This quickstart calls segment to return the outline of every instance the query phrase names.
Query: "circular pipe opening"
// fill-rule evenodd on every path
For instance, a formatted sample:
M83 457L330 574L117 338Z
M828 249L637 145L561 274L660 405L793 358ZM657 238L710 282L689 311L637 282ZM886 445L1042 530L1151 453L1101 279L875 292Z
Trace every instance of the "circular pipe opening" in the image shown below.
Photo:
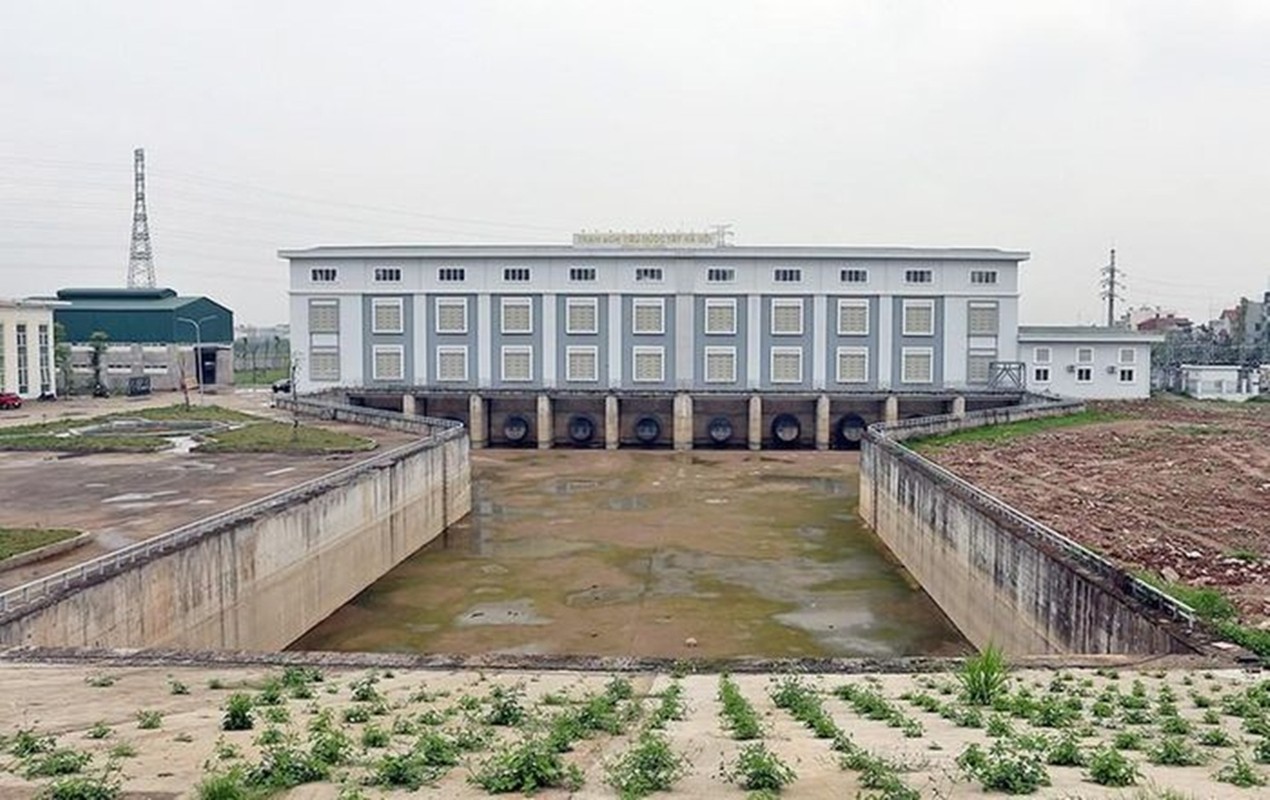
M784 413L776 416L773 420L771 430L773 440L778 444L784 446L791 446L797 443L801 433L801 424L793 414Z
M725 417L716 417L709 421L707 428L707 434L712 443L716 445L722 445L727 443L733 435L734 431L733 425L729 419Z
M570 418L568 425L568 436L570 440L576 444L585 444L589 442L593 439L595 432L595 423L590 417L583 415L576 415Z
M529 435L530 427L528 420L524 417L519 415L511 415L506 418L503 425L503 433L506 440L510 443L516 444L524 442Z
M654 416L642 416L637 419L634 425L634 434L636 439L643 444L652 444L660 437L661 431L661 424Z
M866 422L859 414L848 414L840 419L837 427L838 435L842 443L853 449L859 447L864 431L867 426Z

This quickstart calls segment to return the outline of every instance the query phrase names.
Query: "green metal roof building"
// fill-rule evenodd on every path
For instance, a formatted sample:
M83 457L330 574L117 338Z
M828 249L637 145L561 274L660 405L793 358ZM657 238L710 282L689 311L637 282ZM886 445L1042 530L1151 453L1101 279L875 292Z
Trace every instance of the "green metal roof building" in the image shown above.
M194 344L197 339L195 325L188 321L198 322L202 344L233 344L233 311L210 299L200 296L179 296L174 290L166 288L70 288L57 291L54 320L64 326L68 341L76 344L89 342L93 332L106 332L110 342L152 344Z

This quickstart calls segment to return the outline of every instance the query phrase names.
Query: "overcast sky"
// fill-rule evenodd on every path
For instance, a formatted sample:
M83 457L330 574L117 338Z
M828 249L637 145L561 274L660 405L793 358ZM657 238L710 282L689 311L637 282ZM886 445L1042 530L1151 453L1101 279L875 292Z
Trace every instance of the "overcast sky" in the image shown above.
M1270 289L1270 1L1002 2L739 2L526 2L64 2L6 2L0 18L0 296L44 295L67 285L123 285L128 257L132 147L147 148L151 231L160 284L215 297L252 324L286 321L285 283L279 247L352 242L564 242L579 229L697 229L732 222L735 244L802 243L988 246L1031 250L1022 273L1024 323L1087 323L1101 319L1097 272L1115 245L1133 304L1163 305L1204 320L1239 298Z

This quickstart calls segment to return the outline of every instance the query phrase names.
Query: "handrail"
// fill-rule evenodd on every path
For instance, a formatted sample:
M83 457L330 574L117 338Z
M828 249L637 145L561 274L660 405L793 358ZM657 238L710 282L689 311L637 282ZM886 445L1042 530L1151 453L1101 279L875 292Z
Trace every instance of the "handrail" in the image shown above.
M958 429L979 426L974 423L988 423L1000 414L999 409L969 412L963 416L943 415L871 424L864 433L867 441L946 484L971 505L1004 519L1020 532L1056 548L1105 580L1126 587L1130 593L1150 606L1191 627L1198 618L1191 607L1121 569L1107 559L902 444L891 436L893 432L915 433L924 430L933 434L944 433L949 423L956 422ZM1047 416L1058 412L1077 413L1085 408L1084 402L1076 400L1060 400L1034 395L1034 401L1018 408L1045 412Z
M348 412L408 428L414 428L423 435L419 439L266 496L200 519L52 574L0 593L0 616L91 578L114 572L126 565L147 561L155 555L180 549L231 524L243 521L323 487L341 482L348 476L377 469L396 460L403 454L434 447L462 435L464 425L459 422L437 418L409 416L389 411L348 406L335 401L307 397L286 399L287 405L294 404L295 410L331 419Z

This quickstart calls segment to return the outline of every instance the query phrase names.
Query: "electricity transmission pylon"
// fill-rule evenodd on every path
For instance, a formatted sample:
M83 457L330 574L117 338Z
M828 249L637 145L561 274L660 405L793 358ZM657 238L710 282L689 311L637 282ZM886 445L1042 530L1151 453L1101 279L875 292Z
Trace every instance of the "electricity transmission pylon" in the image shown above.
M145 157L143 148L136 148L134 152L134 203L127 282L128 288L153 288L157 285L152 254L145 194Z

